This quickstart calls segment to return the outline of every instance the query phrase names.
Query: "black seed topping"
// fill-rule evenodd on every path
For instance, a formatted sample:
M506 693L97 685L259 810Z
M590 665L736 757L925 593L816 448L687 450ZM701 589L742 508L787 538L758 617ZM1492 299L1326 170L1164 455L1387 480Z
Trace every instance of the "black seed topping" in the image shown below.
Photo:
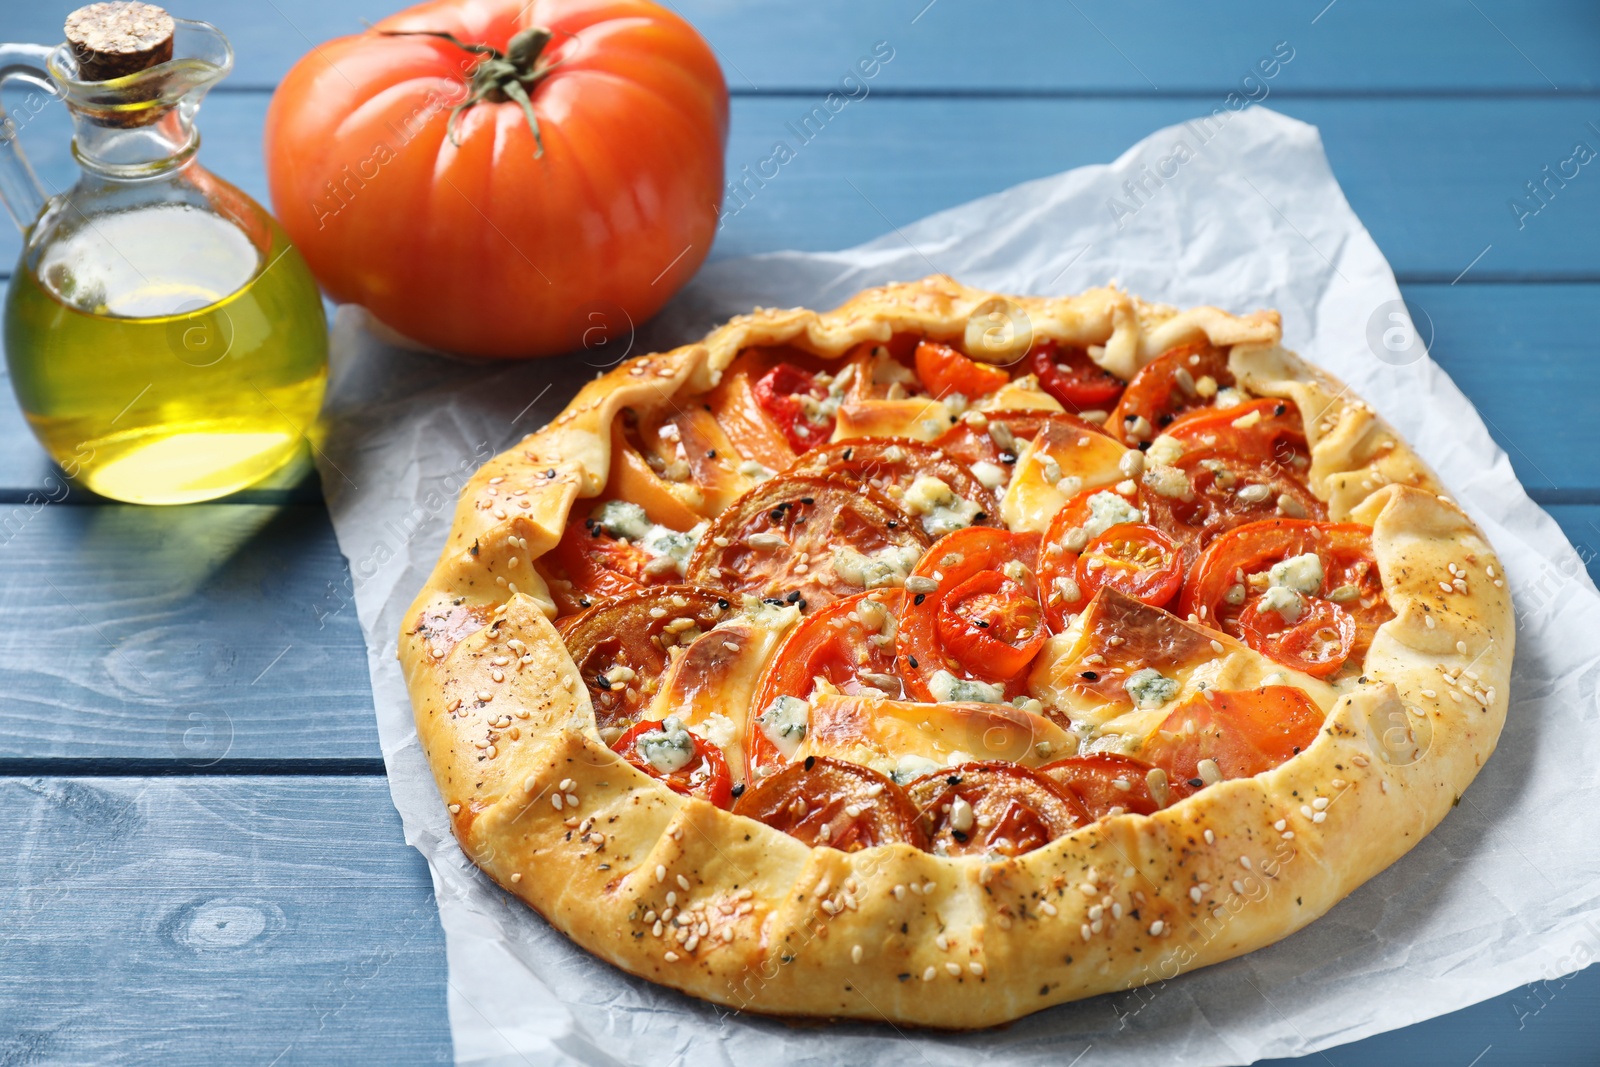
M1205 783L1204 783L1203 779L1197 778L1188 779L1188 784L1193 788L1199 789L1203 787Z
M590 607L591 605L590 601L585 597L580 597L578 601L581 607L586 608Z
M962 780L960 776L952 775L947 777L946 781L948 786L956 786L960 784Z
M804 497L799 501L804 505L809 506L814 504L814 498L810 497Z
M707 458L712 459L716 459L716 451L713 449L707 451Z
M908 662L910 666L915 670L918 666L917 659L913 656L908 656Z
M745 791L746 787L745 783L736 783L732 788L732 796L736 799L742 795Z
M957 830L952 830L952 835L958 842L964 842L968 839L968 835L965 832Z
M1157 421L1157 426L1164 427L1171 424L1174 420L1175 416L1171 412L1160 416Z
M1280 403L1274 407L1274 416L1283 416L1287 410L1286 405Z
M792 604L798 602L800 599L800 595L798 591L794 591L787 594L786 601Z
M982 522L987 520L988 516L985 512L981 511L975 513L974 522Z
M718 598L717 605L720 610L727 610L730 606L730 602L724 598Z
M1136 445L1141 452L1147 452L1153 443L1153 441L1141 441Z
M1009 451L1003 451L1000 456L1001 462L1007 465L1015 464L1017 460L1017 455Z
M975 620L975 625L981 628L989 628L990 624L987 620Z
M914 597L914 605L921 605L925 599L925 594L917 593Z
M843 459L847 461L851 461L853 454L853 447L848 447L843 454Z
M1086 671L1081 673L1080 677L1088 681L1093 682L1098 680L1098 674L1093 671Z
M1138 420L1139 416L1138 415L1130 414L1123 417L1124 423L1130 427Z
M808 771L814 768L816 756L807 756L804 762L804 769Z
M554 479L557 475L556 469L548 469L546 472L546 477L550 479Z

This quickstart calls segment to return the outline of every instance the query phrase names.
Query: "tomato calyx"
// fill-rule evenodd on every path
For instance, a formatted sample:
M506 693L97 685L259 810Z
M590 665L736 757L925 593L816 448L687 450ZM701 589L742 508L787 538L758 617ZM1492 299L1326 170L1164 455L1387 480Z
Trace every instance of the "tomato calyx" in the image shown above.
M527 89L537 83L561 62L540 58L553 36L552 30L541 27L529 27L512 36L504 53L486 44L464 42L446 31L378 31L385 36L425 36L439 38L465 51L484 57L472 70L468 96L452 109L447 126L447 136L453 146L461 147L456 133L460 115L483 100L493 103L515 101L521 108L535 140L535 158L542 158L544 151L540 130Z

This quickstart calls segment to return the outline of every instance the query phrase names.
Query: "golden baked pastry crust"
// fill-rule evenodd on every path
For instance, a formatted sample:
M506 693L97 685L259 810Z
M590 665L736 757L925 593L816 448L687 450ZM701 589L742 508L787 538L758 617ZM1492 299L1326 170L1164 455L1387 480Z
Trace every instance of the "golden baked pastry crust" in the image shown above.
M1505 717L1514 639L1511 603L1493 549L1399 436L1342 385L1283 350L1275 312L1236 317L1209 307L1180 312L1106 288L1063 299L1001 297L937 277L865 291L832 312L763 309L735 318L700 342L627 362L587 385L555 421L486 464L465 488L440 562L410 610L398 645L422 741L463 849L482 869L579 944L628 972L724 1005L778 1015L852 1017L951 1028L988 1027L1064 1001L1159 980L1275 942L1310 922L1409 849L1449 812L1494 747ZM1371 525L1375 557L1395 618L1382 626L1364 661L1362 681L1343 687L1315 744L1270 772L1221 782L1152 815L1103 818L1016 859L947 858L897 844L849 854L804 844L770 827L671 792L602 744L585 688L552 623L553 603L530 563L557 542L576 499L601 493L611 464L611 426L623 407L646 410L710 388L741 349L788 342L826 358L904 330L950 339L993 324L998 313L1042 336L1096 348L1099 363L1123 377L1172 345L1202 338L1231 349L1229 368L1256 395L1292 398L1306 418L1313 492L1327 501L1331 518ZM690 920L656 937L652 927L669 908Z

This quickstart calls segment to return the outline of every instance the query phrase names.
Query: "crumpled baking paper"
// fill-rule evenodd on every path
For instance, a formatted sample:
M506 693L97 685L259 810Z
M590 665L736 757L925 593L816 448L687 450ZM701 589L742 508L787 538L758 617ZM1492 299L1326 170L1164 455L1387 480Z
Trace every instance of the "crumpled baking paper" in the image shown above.
M1388 265L1340 192L1314 128L1258 107L1159 130L1116 160L1023 184L921 221L851 250L825 254L778 253L710 264L666 312L636 336L612 308L573 309L595 328L588 353L513 367L466 365L378 340L357 309L342 309L336 324L328 432L318 464L340 547L351 563L353 588L335 592L324 611L357 610L366 637L381 744L407 840L429 859L448 948L450 1021L460 1064L826 1064L878 1062L1049 1064L1236 1063L1311 1052L1446 1013L1600 957L1600 835L1573 829L1600 806L1600 596L1558 525L1529 499L1472 406L1415 337ZM395 648L405 609L435 563L463 482L481 462L556 416L583 380L620 356L681 344L754 305L832 307L863 287L940 272L997 292L1065 295L1116 279L1131 292L1179 306L1212 304L1237 312L1276 307L1283 313L1285 344L1336 374L1399 427L1483 527L1506 565L1520 624L1508 722L1497 752L1447 820L1410 853L1305 930L1264 950L1151 987L1059 1006L991 1031L952 1035L863 1023L801 1024L739 1015L634 978L592 958L482 876L459 852L417 738Z

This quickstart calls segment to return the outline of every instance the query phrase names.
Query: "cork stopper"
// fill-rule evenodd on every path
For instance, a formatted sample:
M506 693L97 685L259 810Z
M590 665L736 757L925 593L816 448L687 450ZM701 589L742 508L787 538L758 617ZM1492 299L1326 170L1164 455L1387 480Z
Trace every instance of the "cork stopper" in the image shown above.
M71 13L65 21L65 37L78 63L79 79L86 81L103 81L130 75L172 59L175 22L165 10L152 4L117 1L89 4Z

